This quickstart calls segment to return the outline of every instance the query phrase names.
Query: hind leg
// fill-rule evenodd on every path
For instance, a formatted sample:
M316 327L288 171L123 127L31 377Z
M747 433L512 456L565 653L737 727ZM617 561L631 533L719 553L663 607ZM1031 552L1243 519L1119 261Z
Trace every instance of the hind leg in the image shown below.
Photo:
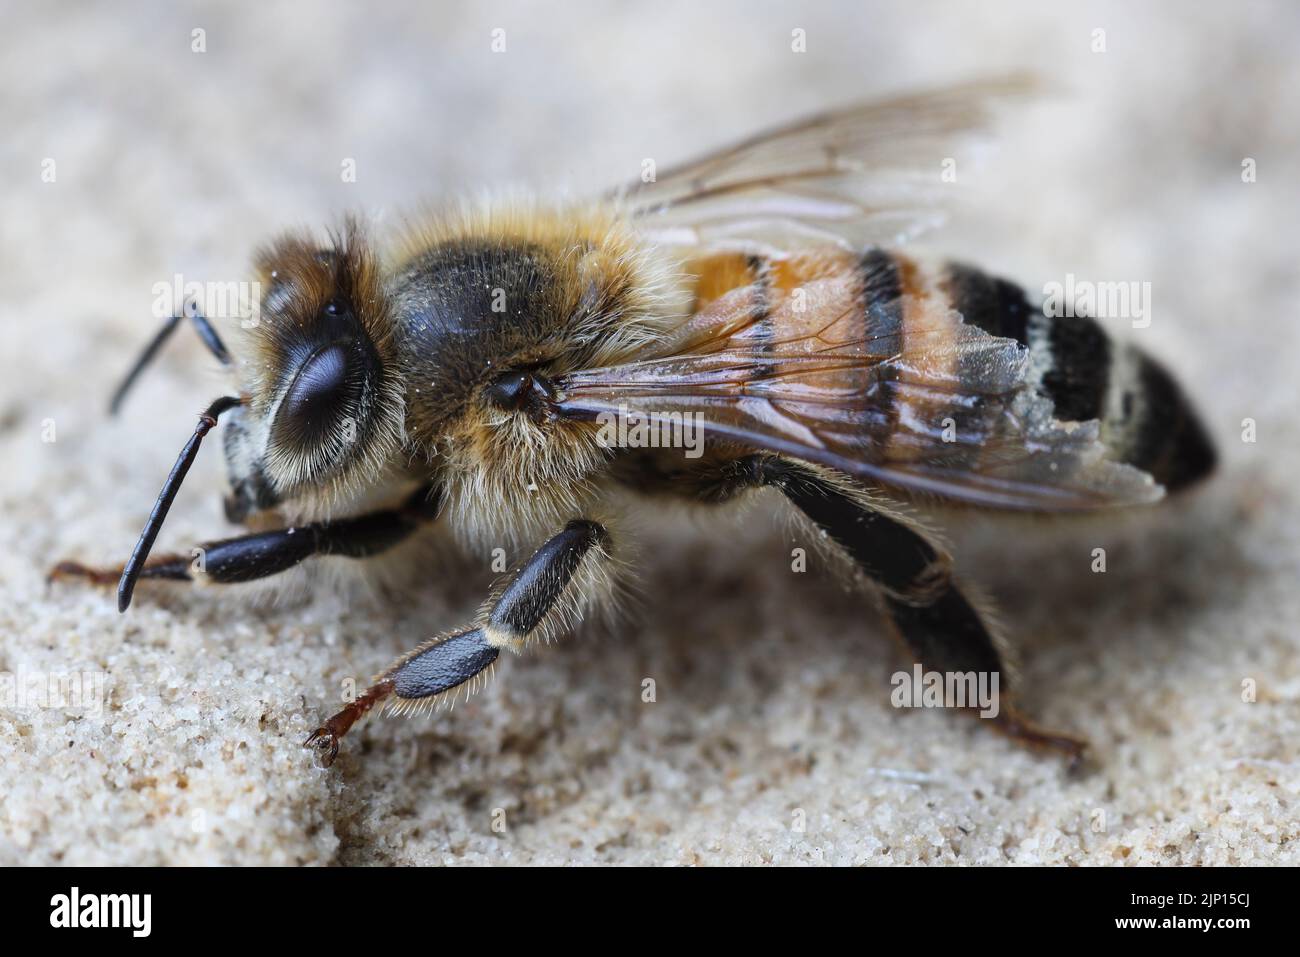
M756 455L733 461L709 476L700 475L701 491L714 501L724 501L747 488L767 486L778 488L803 515L829 539L830 547L880 591L881 605L892 633L927 671L951 675L984 676L986 688L997 678L997 710L986 719L994 728L1025 745L1061 753L1073 767L1081 760L1087 742L1070 734L1043 729L1022 715L1013 703L1011 674L985 617L959 589L952 578L951 557L919 528L900 516L880 510L851 485L822 470L770 455ZM967 706L966 712L976 714L985 709Z

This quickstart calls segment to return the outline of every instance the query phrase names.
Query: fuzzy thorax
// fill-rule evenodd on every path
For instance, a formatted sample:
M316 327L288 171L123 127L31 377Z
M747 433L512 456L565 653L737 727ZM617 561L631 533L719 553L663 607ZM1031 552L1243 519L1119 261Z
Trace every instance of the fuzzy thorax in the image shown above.
M589 424L544 419L494 406L487 393L495 378L521 370L552 380L576 371L631 361L657 351L680 322L686 306L678 273L643 246L621 220L602 209L545 207L514 200L429 216L406 230L386 286L399 330L399 349L406 389L407 435L412 453L428 462L446 489L452 518L471 539L515 543L537 538L583 512L597 485L595 475L609 458Z

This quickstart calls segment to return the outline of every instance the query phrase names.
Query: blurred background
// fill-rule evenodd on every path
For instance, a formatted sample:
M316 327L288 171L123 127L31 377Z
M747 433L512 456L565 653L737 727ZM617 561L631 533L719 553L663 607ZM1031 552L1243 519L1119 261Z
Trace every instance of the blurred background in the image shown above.
M5 350L0 395L0 671L102 669L114 677L108 719L0 707L0 861L164 862L761 861L1296 861L1296 825L1283 809L1297 795L1296 518L1297 225L1300 8L1291 3L656 3L221 3L4 5L0 63L0 326ZM833 588L780 576L790 546L777 522L741 526L723 543L672 527L647 587L701 596L611 640L586 638L507 665L486 695L431 722L373 722L329 777L313 770L297 743L349 673L364 676L477 605L479 581L393 609L324 596L255 613L216 594L160 596L119 619L106 592L42 583L53 560L121 561L197 409L220 388L210 360L188 333L178 336L116 421L102 411L114 382L155 327L152 286L177 274L220 281L243 277L252 247L288 226L322 226L355 209L383 224L429 200L509 186L580 196L635 178L647 156L662 167L772 124L859 99L1026 69L1046 79L1051 94L1010 114L996 154L960 182L958 216L925 244L1036 288L1066 275L1153 283L1153 323L1142 342L1184 378L1224 449L1225 473L1199 499L1126 529L1078 532L1039 547L995 531L972 532L964 564L996 593L1026 652L1030 711L1097 741L1105 770L1080 783L947 715L899 715L886 705L887 676L899 665L875 620ZM222 467L215 448L202 455L163 535L177 545L232 533L221 517ZM670 702L649 710L636 703L641 675L657 674ZM1082 575L1095 544L1111 547L1116 575ZM518 826L504 837L486 825L499 805ZM1112 811L1106 832L1088 830L1096 807ZM1243 707L1244 677L1268 691ZM735 603L759 579L769 584L741 610ZM791 809L806 811L809 830L791 832ZM1258 442L1241 442L1243 419L1257 423Z

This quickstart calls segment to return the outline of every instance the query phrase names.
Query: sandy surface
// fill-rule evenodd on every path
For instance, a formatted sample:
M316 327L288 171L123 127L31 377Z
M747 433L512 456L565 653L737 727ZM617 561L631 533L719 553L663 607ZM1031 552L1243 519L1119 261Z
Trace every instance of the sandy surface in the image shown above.
M307 16L271 3L239 15L222 7L27 11L7 17L0 68L0 282L5 364L0 387L0 677L103 681L102 709L9 702L0 708L0 863L1300 863L1300 622L1296 306L1296 9L1291 5L1120 5L1082 10L1004 3L995 22L964 6L851 4L796 16L775 5L696 15L696 4L657 4L639 13L565 4L563 14L483 5L388 5L378 18L315 3ZM421 199L506 182L578 190L634 177L645 155L670 162L770 122L869 94L1027 66L1074 92L1019 116L993 165L964 190L970 208L930 244L1036 286L1065 274L1153 283L1153 325L1134 334L1188 381L1223 449L1223 472L1193 498L1138 516L1043 529L981 523L957 535L963 568L997 597L1024 661L1026 707L1045 721L1089 736L1097 766L1078 779L952 714L891 709L888 676L903 664L863 603L814 575L789 574L789 538L764 501L716 535L687 519L661 521L641 539L648 611L607 632L590 631L501 668L487 692L433 719L375 721L354 734L331 772L318 770L298 743L338 699L344 679L366 676L422 638L465 619L491 580L479 559L403 554L418 586L391 596L349 588L274 589L261 604L227 591L149 591L122 617L105 591L43 583L52 560L122 561L196 410L221 389L211 361L188 335L172 347L118 421L102 414L112 384L152 329L151 285L180 274L238 278L255 243L289 224L326 222L346 208L384 218ZM166 548L233 533L221 516L222 468L217 447L204 451L162 537ZM791 29L807 30L808 53L790 53ZM1107 574L1089 571L1093 548L1107 548ZM489 52L494 27L506 29L507 53ZM190 52L193 28L206 29L207 53ZM356 159L357 183L339 181L343 159ZM1241 182L1243 158L1257 161L1258 182ZM655 678L657 701L641 701L644 678ZM1106 52L1091 52L1095 27L1106 30ZM41 181L44 159L56 160L57 181ZM1257 442L1241 441L1245 418L1256 422Z

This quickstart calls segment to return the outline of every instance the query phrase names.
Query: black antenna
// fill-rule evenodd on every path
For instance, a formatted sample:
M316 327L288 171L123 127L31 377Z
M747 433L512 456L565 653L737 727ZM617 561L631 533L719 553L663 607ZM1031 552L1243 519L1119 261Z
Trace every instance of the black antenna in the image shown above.
M193 434L187 442L167 478L130 557L123 570L118 587L118 612L124 612L130 604L134 588L162 525L186 475L196 456L203 438L216 425L219 414L241 404L239 397L225 396L214 401L200 417Z
M138 378L179 324L183 315L172 315L148 344L113 394L109 408L110 415L117 414L127 394ZM210 322L195 309L186 308L188 314L205 346L224 365L230 365L231 357Z

